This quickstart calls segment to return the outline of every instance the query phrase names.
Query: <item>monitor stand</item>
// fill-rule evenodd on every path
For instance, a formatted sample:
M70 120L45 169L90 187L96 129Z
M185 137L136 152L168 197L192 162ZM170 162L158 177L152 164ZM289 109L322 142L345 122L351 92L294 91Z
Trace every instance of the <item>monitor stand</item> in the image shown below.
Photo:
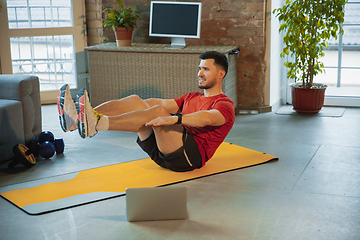
M171 44L167 47L164 48L168 49L178 49L185 48L186 46L185 38L179 37L172 37L171 40Z

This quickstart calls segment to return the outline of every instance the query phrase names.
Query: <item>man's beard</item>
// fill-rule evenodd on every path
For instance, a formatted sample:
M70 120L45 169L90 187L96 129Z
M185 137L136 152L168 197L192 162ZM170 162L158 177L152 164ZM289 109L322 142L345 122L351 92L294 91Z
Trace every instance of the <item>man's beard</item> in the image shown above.
M199 86L201 85L197 86L200 88L198 89L209 89L211 87L206 85L204 86Z
M200 78L202 79L207 83L204 85L200 85L200 82L198 88L200 89L206 89L204 90L212 88L215 84L214 82L208 82L206 78Z

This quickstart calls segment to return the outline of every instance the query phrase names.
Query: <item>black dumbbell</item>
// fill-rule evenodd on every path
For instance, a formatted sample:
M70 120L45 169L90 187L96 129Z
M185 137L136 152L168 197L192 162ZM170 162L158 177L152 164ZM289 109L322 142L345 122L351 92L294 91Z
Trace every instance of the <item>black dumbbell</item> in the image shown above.
M39 136L40 152L40 156L44 157L45 158L49 158L53 156L55 152L58 154L59 154L63 153L64 149L64 143L63 139L55 139L55 138L52 132L48 131L43 131Z
M62 154L64 151L65 145L63 140L62 138L60 139L55 139L54 142L55 149L57 154Z
M37 150L36 147L29 150L25 145L21 144L18 144L13 147L14 156L15 155L11 162L9 163L8 167L11 168L15 167L18 163L20 163L25 166L25 167L30 168L36 164L36 160L33 154L33 152Z
M40 133L39 138L39 143L42 144L42 143L47 141L53 143L55 138L54 137L53 133L49 131L44 131Z

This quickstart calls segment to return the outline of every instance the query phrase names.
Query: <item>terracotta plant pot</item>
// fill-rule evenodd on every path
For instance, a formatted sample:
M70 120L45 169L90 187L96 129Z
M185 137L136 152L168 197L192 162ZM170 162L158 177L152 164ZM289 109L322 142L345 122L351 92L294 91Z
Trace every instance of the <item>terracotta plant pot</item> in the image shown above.
M115 34L116 42L118 47L122 47L131 46L132 40L133 28L129 28L129 30L128 30L124 27L115 27L117 28L113 28Z
M325 95L326 85L318 84L316 85L322 85L322 87L309 89L303 88L295 84L291 84L292 92L292 104L295 111L299 113L317 113L322 109L324 102Z

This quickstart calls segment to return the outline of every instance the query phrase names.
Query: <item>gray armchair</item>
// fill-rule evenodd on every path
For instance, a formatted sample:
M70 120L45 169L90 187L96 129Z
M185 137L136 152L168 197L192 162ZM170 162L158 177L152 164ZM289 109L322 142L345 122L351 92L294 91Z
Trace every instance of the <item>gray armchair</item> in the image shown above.
M41 104L40 97L39 80L37 76L4 74L0 76L0 161L10 159L13 155L12 147L19 143L27 144L41 133L42 129L41 122Z

